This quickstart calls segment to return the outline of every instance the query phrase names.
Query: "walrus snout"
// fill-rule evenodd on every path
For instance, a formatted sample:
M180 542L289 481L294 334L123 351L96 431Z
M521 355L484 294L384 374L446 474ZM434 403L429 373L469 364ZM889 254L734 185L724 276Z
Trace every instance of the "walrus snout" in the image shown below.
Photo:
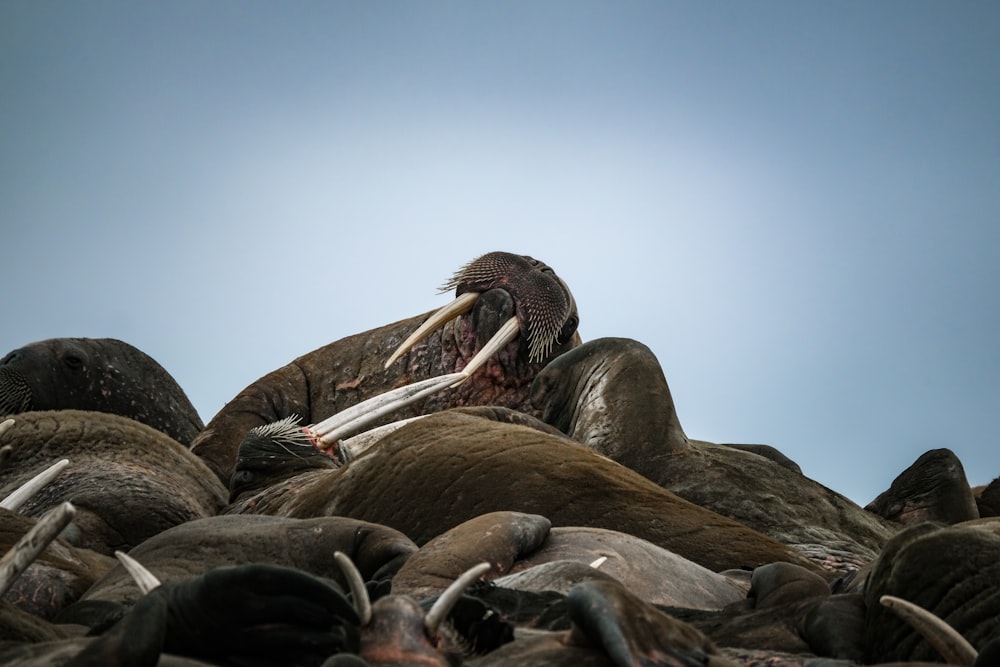
M0 364L0 415L15 414L31 410L32 392L27 380L21 373L16 370ZM11 355L7 355L0 363L5 363Z

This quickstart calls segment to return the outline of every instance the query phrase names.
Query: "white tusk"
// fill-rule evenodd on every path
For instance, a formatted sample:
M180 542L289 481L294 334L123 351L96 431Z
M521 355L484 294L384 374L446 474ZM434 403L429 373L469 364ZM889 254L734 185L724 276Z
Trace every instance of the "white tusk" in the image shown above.
M63 502L40 517L33 527L0 559L0 596L4 595L23 572L32 563L72 520L76 512L75 508L70 502Z
M466 377L464 373L453 373L424 380L389 391L352 406L316 424L305 427L307 433L324 445L329 446L343 438L363 430L367 425L388 414L437 392L464 381Z
M0 502L0 508L16 511L29 499L61 473L61 472L69 463L68 459L62 459L39 473L12 492Z
M372 616L372 608L371 601L362 577L359 571L351 559L343 552L335 551L334 556L335 561L346 578L360 621L360 626L365 627L370 623Z
M971 666L978 656L976 649L960 634L946 622L928 610L901 598L884 594L879 600L882 605L891 610L900 618L908 623L950 664Z
M461 373L464 377L463 381L468 378L488 361L494 354L516 338L521 330L516 316L510 318L469 362Z
M607 560L607 556L601 556L589 564L590 567L596 569L600 567Z
M125 569L132 577L140 590L144 595L150 592L162 584L159 579L154 575L144 566L126 553L118 550L113 553Z
M465 572L448 587L436 600L427 614L424 621L425 629L429 636L434 636L438 628L450 612L465 591L479 578L491 570L491 565L487 562L483 562L474 566Z
M9 429L15 424L15 420L13 418L9 418L0 423L0 436Z
M338 448L343 462L346 463L365 453L376 445L383 438L394 431L409 423L423 418L428 415L420 415L410 418L389 423L363 432L340 441Z
M456 298L446 306L431 314L429 318L408 337L390 357L385 364L386 369L400 357L417 343L425 338L435 329L447 322L458 317L472 309L473 305L479 296L479 292L466 292Z

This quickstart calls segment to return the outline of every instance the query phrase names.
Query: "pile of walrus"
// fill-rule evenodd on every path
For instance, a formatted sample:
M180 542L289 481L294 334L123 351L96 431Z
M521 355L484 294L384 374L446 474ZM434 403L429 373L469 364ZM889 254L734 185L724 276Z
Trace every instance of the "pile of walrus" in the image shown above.
M766 445L715 444L691 439L683 431L660 365L647 347L630 339L579 340L576 301L552 269L531 258L496 251L468 263L449 284L457 298L445 308L336 341L273 371L244 389L206 425L168 371L122 340L62 338L30 343L0 359L0 488L4 559L0 563L0 665L727 665L999 664L1000 605L1000 481L973 491L956 456L944 449L926 452L865 509L803 475L794 462Z

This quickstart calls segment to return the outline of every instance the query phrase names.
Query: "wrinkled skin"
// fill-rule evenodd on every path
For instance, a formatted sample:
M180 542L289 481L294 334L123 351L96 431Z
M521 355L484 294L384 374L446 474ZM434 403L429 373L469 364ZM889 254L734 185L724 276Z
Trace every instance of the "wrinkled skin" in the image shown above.
M516 424L510 424L453 410L428 416L388 434L376 448L336 470L314 470L271 486L257 494L244 496L226 510L231 513L261 513L297 517L348 516L400 529L419 545L468 520L485 513L506 510L543 515L554 525L607 528L633 534L715 571L759 565L779 560L812 565L791 549L739 523L681 499L638 474L570 440ZM488 417L497 413L492 410L480 412Z
M184 445L189 445L205 425L185 393L170 374L155 360L128 343L111 338L55 338L29 344L8 353L0 361L0 417L21 412L71 409L112 413L131 418L163 432Z
M35 475L65 457L70 463L57 477L24 505L20 512L29 516L38 516L64 501L70 500L77 509L76 519L63 536L72 544L110 556L117 549L126 550L167 528L198 518L215 515L225 503L225 490L204 464L186 448L162 432L131 419L108 413L71 410L58 410L14 414L15 424L3 436L4 445L12 447L7 463L0 471L0 497L4 497Z
M81 597L95 582L115 565L115 560L90 550L75 547L57 537L18 578L4 596L5 600L15 605L20 609L43 619L52 620L58 612ZM31 518L0 508L0 554L5 553L33 527L35 521Z
M587 446L636 471L652 481L690 501L741 522L784 543L803 547L817 543L827 552L846 552L848 570L872 558L896 528L861 508L843 496L798 473L796 467L776 456L768 457L747 449L692 440L684 434L661 366L647 346L629 339L607 338L590 341L552 361L536 378L530 397L539 418Z
M972 490L967 480L963 466L957 456L949 450L942 448L925 452L893 481L889 489L882 493L865 508L870 511L900 524L911 524L926 521L935 521L950 524L976 519L980 516Z
M359 402L389 390L427 378L460 371L500 326L513 315L521 316L533 284L535 291L569 291L548 267L530 258L521 258L510 267L511 274L485 284L462 282L455 290L460 294L474 287L483 290L472 311L440 328L387 369L382 367L399 344L428 317L427 313L335 341L300 357L254 382L242 391L211 420L193 445L193 451L203 458L225 484L229 482L240 442L250 429L297 414L304 425L316 423ZM580 343L576 333L577 315L574 309L564 320L558 339L541 360L529 361L529 343L524 335L512 342L464 384L435 395L383 419L383 423L458 406L495 405L524 410L531 381L547 361ZM531 280L525 281L524 274L529 272ZM519 283L520 291L510 283Z
M932 612L953 627L978 650L1000 634L1000 535L1000 522L992 520L949 526L931 522L915 524L895 535L880 555L868 578L864 594L868 612L866 628L869 661L940 660L940 656L915 630L879 604L880 597L887 594L903 598Z

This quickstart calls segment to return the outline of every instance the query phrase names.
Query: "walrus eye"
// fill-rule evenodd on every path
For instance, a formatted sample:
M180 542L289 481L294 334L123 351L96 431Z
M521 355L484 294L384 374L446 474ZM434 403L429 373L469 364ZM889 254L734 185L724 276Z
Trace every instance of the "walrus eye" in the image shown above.
M83 358L75 354L69 353L71 354L66 354L63 358L65 364L72 370L77 370L81 369L84 365Z

